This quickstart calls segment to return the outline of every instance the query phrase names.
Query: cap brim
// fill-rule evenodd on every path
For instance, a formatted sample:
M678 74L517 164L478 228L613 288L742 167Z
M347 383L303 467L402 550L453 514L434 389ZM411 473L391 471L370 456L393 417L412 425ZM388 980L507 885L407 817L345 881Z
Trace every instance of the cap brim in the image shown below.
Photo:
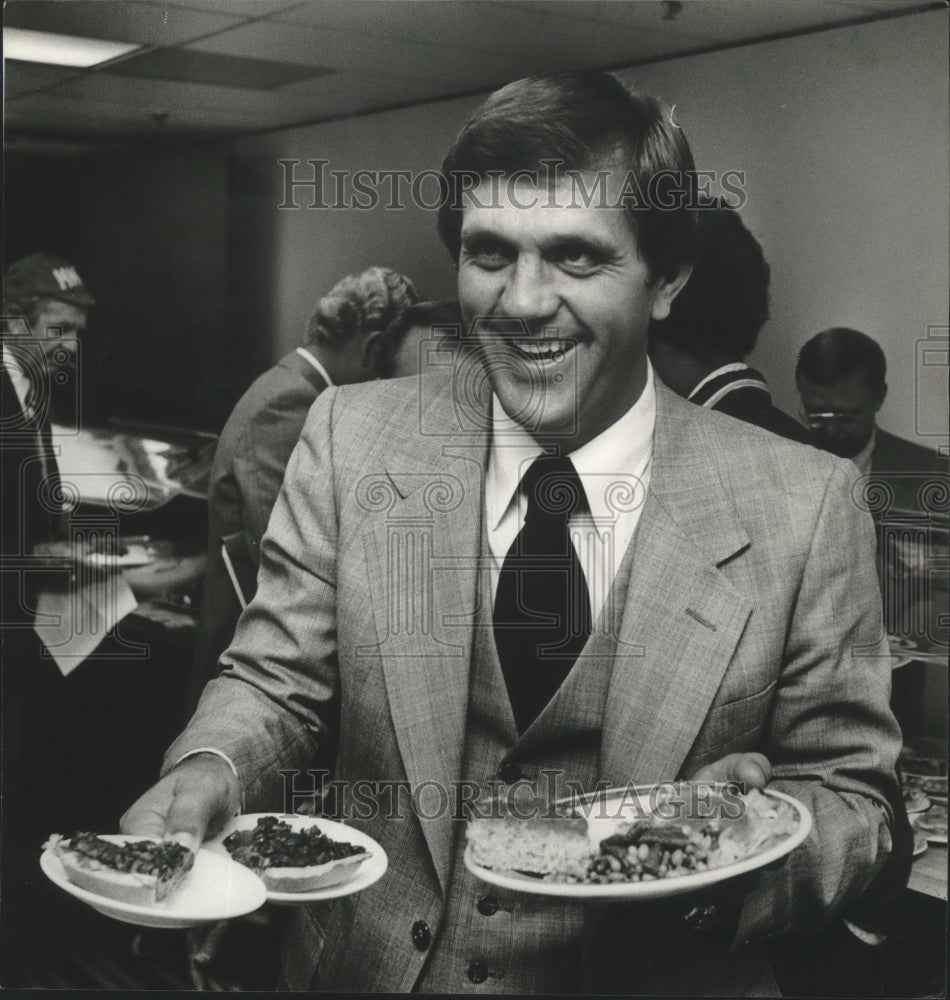
M50 295L47 297L73 304L88 307L96 306L96 301L85 288L77 288L64 292L60 292L54 295Z

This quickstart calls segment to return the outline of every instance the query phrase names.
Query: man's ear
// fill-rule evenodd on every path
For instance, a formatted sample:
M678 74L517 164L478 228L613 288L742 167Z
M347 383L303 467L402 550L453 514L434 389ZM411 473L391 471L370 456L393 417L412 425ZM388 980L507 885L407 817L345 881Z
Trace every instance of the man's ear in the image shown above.
M686 284L692 272L692 265L680 269L672 279L660 278L658 282L654 295L651 315L653 320L661 320L668 317L672 303L675 298Z
M378 330L370 333L364 338L361 347L360 356L363 367L368 368L375 366L376 362L376 357L381 341L383 331Z

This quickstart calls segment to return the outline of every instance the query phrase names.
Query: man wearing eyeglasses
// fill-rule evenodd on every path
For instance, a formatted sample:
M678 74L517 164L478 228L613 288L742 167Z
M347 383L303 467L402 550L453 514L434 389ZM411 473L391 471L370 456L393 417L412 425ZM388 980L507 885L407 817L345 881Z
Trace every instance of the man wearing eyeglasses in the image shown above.
M836 327L821 332L806 343L800 352L796 368L796 382L802 405L802 416L815 445L840 457L852 459L860 472L893 476L892 485L899 490L894 505L916 507L916 489L905 484L900 488L899 478L901 473L947 473L947 463L932 450L889 433L876 426L876 416L887 396L886 363L882 349L870 336L850 328Z

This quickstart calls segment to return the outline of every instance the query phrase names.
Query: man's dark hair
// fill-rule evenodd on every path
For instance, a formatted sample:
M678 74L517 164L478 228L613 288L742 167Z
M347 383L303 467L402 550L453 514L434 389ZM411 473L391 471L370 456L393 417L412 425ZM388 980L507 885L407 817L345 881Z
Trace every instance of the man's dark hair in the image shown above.
M718 198L700 206L696 257L689 280L672 303L668 317L651 324L651 338L665 340L678 349L712 363L719 363L722 357L739 362L753 351L759 332L769 316L769 294L770 268L759 243L743 222L738 212Z
M438 213L439 234L456 263L459 256L464 190L471 188L473 179L524 171L536 172L540 178L602 168L618 164L628 171L625 204L638 241L639 250L653 278L671 278L692 259L695 235L695 170L691 151L681 128L671 123L669 115L655 98L630 94L616 78L603 72L573 72L518 80L493 93L474 113L462 129L441 165L447 194Z
M886 382L886 362L884 354L878 343L866 334L850 328L834 327L818 333L801 348L796 366L796 380L801 376L818 385L827 386L855 374L860 375L868 387L876 391L884 390Z
M386 328L379 341L375 363L377 373L380 378L390 378L396 368L396 361L400 347L410 329L420 327L431 330L434 338L440 335L437 327L458 327L460 342L463 322L458 301L453 299L420 302L409 306Z

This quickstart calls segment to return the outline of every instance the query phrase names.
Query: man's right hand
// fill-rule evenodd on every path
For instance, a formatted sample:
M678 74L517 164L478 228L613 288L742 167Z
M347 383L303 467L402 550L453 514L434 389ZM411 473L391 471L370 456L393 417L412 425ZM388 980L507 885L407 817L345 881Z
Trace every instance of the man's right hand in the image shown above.
M240 810L240 789L238 780L224 759L212 754L200 753L183 760L131 806L120 820L120 831L127 834L174 840L193 850L198 850L207 835L214 835Z

